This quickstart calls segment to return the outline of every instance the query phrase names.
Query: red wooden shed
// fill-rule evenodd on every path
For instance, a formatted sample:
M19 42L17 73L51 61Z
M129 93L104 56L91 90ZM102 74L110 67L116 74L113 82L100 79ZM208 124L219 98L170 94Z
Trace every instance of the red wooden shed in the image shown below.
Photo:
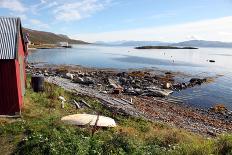
M25 69L25 57L27 50L24 42L21 23L20 18L16 18L0 17L0 115L15 115L20 114L21 109L23 104L23 97L25 93L25 82L26 78Z

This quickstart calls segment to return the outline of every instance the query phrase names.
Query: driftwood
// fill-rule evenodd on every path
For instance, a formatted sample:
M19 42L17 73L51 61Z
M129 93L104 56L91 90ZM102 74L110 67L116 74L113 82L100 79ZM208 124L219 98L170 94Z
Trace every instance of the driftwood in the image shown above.
M113 98L111 99L117 102L122 104L127 105L127 103L125 101L119 100L115 98Z
M86 106L90 108L92 107L88 104L88 103L83 100L80 101Z
M129 104L133 105L133 102L131 102L125 99L121 98L121 100Z
M76 109L81 109L81 106L78 104L80 103L78 103L74 100L73 100L76 107Z

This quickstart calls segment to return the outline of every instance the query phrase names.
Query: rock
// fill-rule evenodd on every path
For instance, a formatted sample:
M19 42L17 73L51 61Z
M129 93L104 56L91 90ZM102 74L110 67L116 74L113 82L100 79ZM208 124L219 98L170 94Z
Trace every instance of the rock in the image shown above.
M209 60L209 62L213 63L217 62L214 60Z
M170 90L166 90L157 88L148 88L148 89L143 95L147 96L160 97L164 97L168 96L172 93L174 92Z
M133 95L136 96L140 94L141 93L136 92L133 88L129 88L124 91L124 92L129 95ZM139 88L138 90L140 90Z
M73 80L74 78L74 74L68 73L66 73L66 78Z
M86 77L84 80L83 84L90 85L90 84L94 84L94 80L90 77Z
M73 82L78 83L83 83L84 81L84 79L80 77L75 77L73 80Z
M117 86L116 80L115 82L113 79L108 79L108 80L110 87L114 88L114 89L118 88L118 84Z
M216 137L218 135L214 132L209 130L207 130L207 134L211 136Z
M122 92L122 88L117 88L113 90L113 94L121 94Z
M111 86L114 90L113 91L114 94L120 94L122 92L123 88L121 85L117 84L118 83L114 80L110 79L108 79L108 81L110 85L110 88Z
M80 77L84 77L84 73L78 73L79 78Z
M171 83L167 82L163 85L164 90L165 89L170 89L171 87Z
M33 67L29 65L27 65L28 70L29 69L32 69Z
M100 93L107 94L108 94L107 91L100 91Z
M97 86L97 87L101 87L103 85L98 83Z
M121 78L120 76L119 81L122 85L125 85L127 83L127 79L122 77Z
M164 74L168 75L173 74L171 72L167 72Z
M44 73L44 76L49 76L49 74L48 73Z
M228 110L225 106L224 104L217 104L211 108L209 109L212 111L216 113L218 113L225 114Z
M94 84L94 80L90 77L83 77L85 78L79 77L75 77L73 80L74 83L78 83L87 85Z
M207 82L207 79L206 79L192 78L189 82L191 83L189 84L196 85L201 85L202 83Z
M121 72L123 73L119 73L115 76L120 77L124 77L128 74L125 72Z

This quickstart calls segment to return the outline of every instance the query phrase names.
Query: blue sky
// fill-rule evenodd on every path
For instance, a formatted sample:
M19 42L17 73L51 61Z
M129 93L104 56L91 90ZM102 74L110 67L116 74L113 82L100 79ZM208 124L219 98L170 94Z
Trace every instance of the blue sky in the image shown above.
M0 14L3 16L19 16L22 20L23 26L28 28L66 34L73 38L80 39L93 42L94 41L137 40L153 40L170 41L174 42L192 39L218 40L225 41L232 41L232 0L0 0Z

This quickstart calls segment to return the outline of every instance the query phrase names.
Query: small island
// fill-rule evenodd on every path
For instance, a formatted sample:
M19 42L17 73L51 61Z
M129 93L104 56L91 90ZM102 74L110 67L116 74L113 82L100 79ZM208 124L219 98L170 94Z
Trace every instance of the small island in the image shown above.
M138 47L135 47L135 49L197 49L199 48L193 47L182 47L168 46L142 46Z

